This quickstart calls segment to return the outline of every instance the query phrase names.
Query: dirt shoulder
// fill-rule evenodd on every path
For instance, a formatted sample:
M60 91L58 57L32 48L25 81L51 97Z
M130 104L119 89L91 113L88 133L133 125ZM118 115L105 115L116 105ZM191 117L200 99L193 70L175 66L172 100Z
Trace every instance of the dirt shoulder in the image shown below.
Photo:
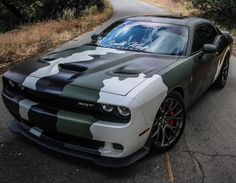
M111 16L113 11L111 5L108 1L104 1L105 5L104 11L100 12L94 7L85 11L81 17L76 19L62 20L55 20L47 21L31 25L23 26L16 30L2 34L0 34L0 73L2 73L14 65L18 63L23 62L33 57L36 57L42 53L61 44L73 39L86 32L91 31L95 27L99 25L108 20Z
M236 58L236 37L235 36L233 37L234 41L233 53L232 53Z

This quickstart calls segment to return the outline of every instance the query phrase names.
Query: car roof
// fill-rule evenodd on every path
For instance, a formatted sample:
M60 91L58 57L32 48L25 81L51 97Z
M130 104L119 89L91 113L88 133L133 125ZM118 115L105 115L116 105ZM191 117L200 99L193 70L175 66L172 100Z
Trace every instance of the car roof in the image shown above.
M133 21L148 22L165 23L178 25L182 25L192 27L196 26L200 24L207 23L211 23L208 20L196 17L178 16L173 16L169 15L165 16L159 15L144 15L140 16L136 16L125 18L126 21L131 20Z

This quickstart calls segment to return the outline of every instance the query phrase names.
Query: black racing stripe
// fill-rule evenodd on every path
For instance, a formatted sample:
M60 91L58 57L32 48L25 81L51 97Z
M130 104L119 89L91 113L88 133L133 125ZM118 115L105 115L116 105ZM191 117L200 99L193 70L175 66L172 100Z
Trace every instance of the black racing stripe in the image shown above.
M12 99L12 100L6 95L4 94L2 95L3 101L5 105L9 111L9 112L15 116L19 117L20 116L19 111L19 100L16 100Z
M46 77L44 77L38 80L36 84L36 90L40 92L50 93L53 94L60 95L63 90L65 86L66 85L74 81L74 78L78 76L80 74L78 73L67 71L60 71L60 72L54 75Z
M73 149L77 150L81 150L98 155L100 155L100 151L99 153L98 149L104 146L106 142L94 140L82 138L83 137L77 137L57 132L49 131L43 131L41 135L41 138L46 140L49 141L50 141L59 145L67 145L67 147Z
M54 67L58 67L59 71L57 74L45 77L40 78L37 82L36 85L36 90L42 92L46 92L55 94L60 95L66 85L67 85L78 79L79 80L80 75L85 75L90 72L90 70L96 71L94 70L98 69L99 70L109 68L112 61L113 60L108 58L115 58L121 56L120 54L110 53L109 52L105 55L100 55L92 54L90 55L94 58L92 60L84 61L76 61L76 60L73 62L60 64ZM101 87L103 87L103 80L110 77L111 76L101 75L106 77L98 78L96 79L100 79Z
M87 71L85 70L101 65L105 64L104 63L103 55L97 55L93 54L95 55L91 55L94 59L86 61L76 61L69 63L60 64L54 67L58 67L59 71L57 74L45 77L40 78L37 82L36 85L36 90L42 92L46 92L60 95L66 85L73 82L76 78L77 79ZM112 53L108 53L109 57L111 58L115 56L116 55ZM84 68L83 70L80 70L79 67Z
M37 70L41 68L49 65L50 64L46 62L41 60L37 60L33 61L29 61L18 65L14 67L5 73L4 76L6 78L14 81L20 84L22 84L28 75L29 75Z
M51 59L55 59L53 60L60 58L65 58L70 56L75 53L87 51L91 50L95 50L96 48L95 46L85 45L83 45L83 46L71 48L55 52L48 53L47 55L44 59L48 60L47 59L47 57Z
M47 66L50 65L50 61L53 61L59 58L65 58L75 53L90 50L94 50L97 48L95 47L86 45L84 46L78 47L60 51L58 52L50 53L44 58L40 58L22 63L15 66L4 74L4 77L8 79L10 79L20 84L22 84L26 78L27 77L31 74L39 69Z
M57 110L44 107L37 105L33 105L35 106L32 106L28 113L28 118L30 123L34 126L36 126L44 130L49 130L56 131L57 115Z

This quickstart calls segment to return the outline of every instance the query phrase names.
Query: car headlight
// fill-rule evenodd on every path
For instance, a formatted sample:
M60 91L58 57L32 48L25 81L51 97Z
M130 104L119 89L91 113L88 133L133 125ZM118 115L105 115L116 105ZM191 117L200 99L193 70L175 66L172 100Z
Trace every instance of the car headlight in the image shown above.
M10 85L13 89L15 87L15 83L13 81L9 80L8 81L9 87Z
M124 117L128 117L130 115L130 111L129 108L128 108L124 106L118 106L117 109L118 113L122 116Z
M125 118L130 116L131 114L130 109L128 107L122 106L118 106L107 104L100 104L100 109L103 113L104 112L116 115L119 117L125 117Z
M7 80L8 84L8 86L15 90L22 91L24 90L24 87L22 85L15 82L11 80Z
M103 109L104 111L109 113L113 112L114 108L114 106L113 105L105 104L101 104L102 111Z

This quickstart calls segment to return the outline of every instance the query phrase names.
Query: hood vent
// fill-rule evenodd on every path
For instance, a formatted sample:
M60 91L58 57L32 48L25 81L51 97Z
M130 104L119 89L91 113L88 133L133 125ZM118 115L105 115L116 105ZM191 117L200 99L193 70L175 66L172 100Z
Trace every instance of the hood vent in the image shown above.
M115 74L128 75L138 75L140 72L137 70L127 68L123 67L120 68L112 72Z
M112 72L115 74L129 75L133 75L135 76L141 74L139 73L144 73L148 72L153 69L153 66L148 64L148 62L140 63L142 62L137 63L133 62L134 63L130 63L117 69Z
M51 62L49 61L54 61L55 59L56 58L52 58L46 57L47 58L43 58L42 61Z
M76 72L85 72L88 68L84 66L79 65L78 63L76 64L71 63L69 64L59 64L59 68L62 69L68 70Z

